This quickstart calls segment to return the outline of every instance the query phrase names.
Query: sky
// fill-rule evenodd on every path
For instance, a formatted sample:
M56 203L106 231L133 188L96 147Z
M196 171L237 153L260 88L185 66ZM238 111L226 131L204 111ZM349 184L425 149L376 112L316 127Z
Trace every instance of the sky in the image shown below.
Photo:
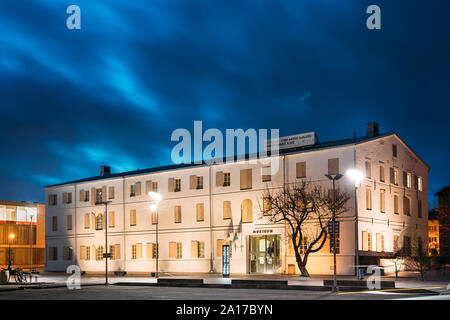
M280 128L280 136L315 131L322 142L365 135L366 123L373 120L379 123L381 132L397 132L431 168L429 176L429 202L435 206L434 192L450 184L448 122L450 114L450 50L448 18L450 0L392 0L386 1L344 0L202 0L155 0L145 1L111 0L103 1L3 0L0 4L0 200L44 202L44 186L99 175L100 165L108 165L116 172L171 164L171 133L178 128L193 130L194 120L202 120L204 129L251 128ZM367 6L377 4L381 10L381 30L370 30L366 28ZM68 30L66 9L73 3L81 8L81 30Z

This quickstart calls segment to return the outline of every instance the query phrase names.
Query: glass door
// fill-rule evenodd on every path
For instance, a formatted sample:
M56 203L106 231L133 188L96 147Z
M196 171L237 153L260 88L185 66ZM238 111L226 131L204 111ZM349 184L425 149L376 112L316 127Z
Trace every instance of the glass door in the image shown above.
M250 236L250 273L274 273L279 266L280 260L280 237L277 235L267 235L263 236Z

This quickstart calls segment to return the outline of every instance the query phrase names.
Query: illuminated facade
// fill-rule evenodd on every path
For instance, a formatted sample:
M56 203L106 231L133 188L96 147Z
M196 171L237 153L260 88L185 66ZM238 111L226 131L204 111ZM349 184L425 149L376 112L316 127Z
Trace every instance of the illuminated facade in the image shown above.
M40 269L44 268L45 258L45 205L34 203L22 202L0 201L0 263L1 267L6 268L10 259L14 268L29 269L31 259L33 260L33 268Z
M285 184L307 179L331 189L331 183L324 175L333 171L344 173L355 166L367 176L357 188L358 212L355 220L354 183L345 177L336 183L353 196L347 206L347 212L340 217L339 251L337 259L339 274L354 274L357 255L360 264L379 264L390 257L400 247L409 243L412 236L427 237L427 210L428 166L394 133L378 135L377 130L371 130L366 137L323 143L282 151L275 160L280 169L271 175L264 174L263 164L253 161L239 161L221 164L179 165L114 174L104 170L100 176L46 187L47 211L47 254L46 269L64 271L70 264L78 264L85 272L103 272L105 263L101 256L105 251L104 228L108 228L108 250L112 255L109 265L109 270L133 273L149 273L155 271L156 244L156 216L150 209L152 202L148 192L158 192L163 198L158 208L159 220L159 270L166 272L222 272L222 245L229 243L231 248L231 273L299 273L283 224L272 224L262 213L262 192L267 186L278 189ZM332 256L328 240L321 251L310 255L307 267L311 274L332 274ZM112 201L108 206L108 225L104 224L104 205L96 205L97 200Z

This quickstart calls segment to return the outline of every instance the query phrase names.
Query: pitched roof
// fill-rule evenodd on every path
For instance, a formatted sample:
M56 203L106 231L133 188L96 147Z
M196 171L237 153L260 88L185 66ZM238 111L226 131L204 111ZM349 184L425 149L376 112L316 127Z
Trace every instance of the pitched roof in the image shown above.
M118 173L110 174L106 176L96 176L72 181L46 186L45 188L60 186L62 185L79 183L129 176L152 173L189 168L204 166L208 165L204 160L200 163L187 163L163 166L129 171ZM406 145L398 136L396 133L391 132L391 133L380 134L372 137L362 137L351 139L345 139L326 142L318 142L313 145L281 150L279 152L280 155L294 154L298 153L318 151L319 150L339 147L349 145L358 144L393 135L397 136L402 142ZM221 163L226 163L233 159L233 161L245 160L259 158L259 154L246 154L240 158L234 156L231 158L224 157ZM411 148L407 147L411 150ZM424 163L428 168L428 166Z

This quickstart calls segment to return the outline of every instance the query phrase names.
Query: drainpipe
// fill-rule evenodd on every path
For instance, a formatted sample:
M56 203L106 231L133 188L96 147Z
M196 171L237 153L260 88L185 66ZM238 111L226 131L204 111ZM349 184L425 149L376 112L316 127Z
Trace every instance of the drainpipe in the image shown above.
M358 231L359 233L358 224L358 203L357 199L358 195L358 191L357 190L358 188L355 184L354 189L355 204L354 202L355 208L355 265L356 263L355 271L356 277L359 277L358 273L359 259L359 248ZM356 170L356 143L355 141L354 152L354 167Z
M212 218L213 220L212 209L212 184L211 179L212 181L212 174L211 176L212 171L212 167L210 164L209 169L209 201L210 221L210 248L211 246L210 253L210 268L209 272L212 273L214 272L213 257L213 250L214 246L213 239L213 225Z
M126 197L125 182L125 176L123 176L123 201L122 199L123 207L123 248L124 252L123 257L123 271L126 272L126 251L127 253L126 246L126 221L125 202Z

